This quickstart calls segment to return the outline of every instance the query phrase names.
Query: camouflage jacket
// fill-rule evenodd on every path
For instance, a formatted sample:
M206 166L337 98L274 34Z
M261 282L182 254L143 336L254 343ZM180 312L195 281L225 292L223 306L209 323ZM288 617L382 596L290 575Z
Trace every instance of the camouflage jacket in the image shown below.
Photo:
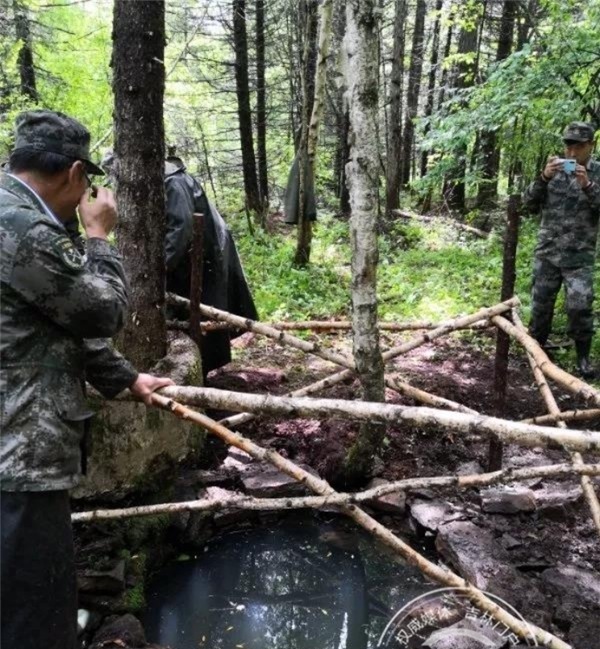
M587 166L588 177L594 183L587 191L583 191L573 176L560 171L547 183L540 178L530 184L524 193L524 205L530 212L541 212L541 221L535 255L549 261L559 267L574 268L593 265L594 261L600 211L600 163L590 159Z
M0 239L1 247L0 276L2 297L0 307L0 477L2 489L30 491L68 489L76 484L80 471L80 444L85 421L92 415L85 401L83 382L87 366L88 378L101 389L108 386L107 374L110 370L103 341L87 342L83 338L101 338L113 336L123 324L127 306L127 287L121 262L115 250L106 241L92 238L87 243L87 259L77 251L62 224L50 216L41 201L24 185L10 176L0 173Z

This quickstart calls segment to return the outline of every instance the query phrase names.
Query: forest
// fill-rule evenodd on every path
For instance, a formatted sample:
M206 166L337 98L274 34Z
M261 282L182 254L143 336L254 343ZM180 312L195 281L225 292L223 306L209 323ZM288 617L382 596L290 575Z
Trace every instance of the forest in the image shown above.
M0 0L0 163L12 150L15 118L24 111L45 108L78 118L91 132L91 160L116 159L115 173L93 179L114 189L120 219L111 240L121 254L130 286L130 316L113 343L139 370L172 377L176 385L157 392L149 409L125 397L104 402L91 390L96 410L89 474L72 499L77 558L81 646L269 649L409 647L459 648L544 646L559 649L592 649L600 631L600 463L600 372L583 376L564 289L558 295L548 342L530 332L535 245L544 230L523 194L533 181L545 183L550 155L565 158L566 127L575 121L600 129L600 0L23 0ZM216 277L202 268L205 213L195 223L190 247L192 284L186 295L166 291L165 160L182 160L234 242L258 314L257 318L198 297ZM226 337L232 360L212 368L204 351ZM592 161L578 204L597 189ZM600 338L595 335L587 352L600 369ZM461 595L450 601L433 592L440 587ZM600 293L600 274L593 258L593 290Z

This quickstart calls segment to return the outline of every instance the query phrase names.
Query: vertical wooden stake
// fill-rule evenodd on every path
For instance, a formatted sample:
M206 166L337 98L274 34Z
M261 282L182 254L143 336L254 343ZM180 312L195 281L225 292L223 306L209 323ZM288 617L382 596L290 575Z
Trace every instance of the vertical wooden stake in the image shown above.
M520 197L517 193L509 197L507 213L507 222L504 245L501 299L505 300L513 296L516 276L516 254L518 241L520 210ZM498 328L497 333L494 374L494 398L495 416L504 418L508 366L510 343L510 336ZM493 435L490 439L488 462L488 470L493 471L502 469L503 446L501 441Z
M194 213L193 218L192 241L190 253L191 263L190 296L190 336L200 348L201 332L200 324L201 320L200 308L203 274L203 256L204 234L204 215L201 213Z

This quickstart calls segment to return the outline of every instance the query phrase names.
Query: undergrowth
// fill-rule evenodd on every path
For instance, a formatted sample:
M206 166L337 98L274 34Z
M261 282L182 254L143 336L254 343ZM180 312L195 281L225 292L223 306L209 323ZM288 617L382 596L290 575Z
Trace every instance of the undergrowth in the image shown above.
M475 311L484 306L490 306L500 301L503 251L502 231L494 231L488 239L479 239L445 224L426 224L397 222L380 236L380 255L378 274L379 317L385 321L426 320L439 321ZM328 214L320 215L314 231L310 266L304 269L294 268L291 263L296 245L296 229L292 226L269 233L258 231L252 236L242 219L232 224L241 258L262 320L338 319L350 317L351 258L348 222ZM536 220L529 219L521 221L517 260L516 294L522 302L521 312L524 322L529 319L531 272L537 229ZM562 291L557 302L554 330L555 336L564 336L566 324ZM597 272L596 287L600 285Z

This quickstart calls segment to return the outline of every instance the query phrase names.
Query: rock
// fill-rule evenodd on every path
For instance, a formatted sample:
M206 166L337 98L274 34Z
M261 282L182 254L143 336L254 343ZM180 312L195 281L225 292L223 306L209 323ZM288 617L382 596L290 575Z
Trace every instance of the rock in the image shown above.
M249 495L256 497L279 497L305 495L306 491L305 486L292 477L274 468L261 468L258 472L246 473L241 476L244 491ZM300 464L299 466L304 469L315 475L315 473L310 466Z
M463 463L458 466L455 472L456 474L461 476L468 475L473 475L482 473L483 469L481 465L478 461L474 460L469 462Z
M522 512L530 512L536 510L536 501L534 492L530 489L517 486L515 487L497 487L484 490L481 493L481 499L482 509L487 512L492 513L512 514Z
M131 401L106 400L91 396L90 401L98 408L90 427L87 473L82 482L72 493L74 498L93 498L104 494L115 500L133 491L152 490L174 464L188 457L197 456L203 447L206 433L193 423L176 418L171 413L155 408L148 408L142 403ZM165 362L177 367L182 376L188 377L185 384L194 385L203 377L199 367L200 359L198 349L189 337L185 336L170 344ZM179 347L185 347L184 354Z
M218 527L222 528L231 525L238 525L243 523L256 516L256 512L251 510L237 509L228 509L230 510L215 511L213 515L214 524ZM214 486L215 487L208 487L199 494L199 498L207 498L213 500L222 500L241 495L239 493L231 491ZM206 534L206 530L199 530L200 536L199 544L204 544L211 534Z
M101 571L85 570L77 574L77 587L80 592L87 593L117 594L125 590L125 560L120 560L109 570Z
M438 530L441 525L451 522L460 518L465 514L461 510L457 511L456 508L447 502L435 501L430 502L426 501L414 501L410 507L410 512L411 516L421 527L434 532Z
M77 614L77 625L78 631L77 629L78 636L84 631L88 624L90 619L90 611L83 609L78 609Z
M508 534L504 534L501 539L501 544L505 549L510 550L514 549L523 545L523 543L515 538Z
M498 570L498 561L505 561L507 557L506 551L496 542L490 532L470 522L453 522L440 527L436 541L436 548L444 558L452 563L463 577L479 588L487 589L490 577Z
M391 514L402 515L405 513L406 505L406 494L402 491L387 494L371 500L367 501L370 506L374 509ZM369 489L391 483L389 481L379 478L375 478L370 481L366 488Z
M109 617L94 636L90 649L124 649L122 647L135 649L145 647L146 643L144 631L141 624L137 618L130 614L117 617Z
M230 447L227 456L221 466L226 471L238 473L247 471L247 470L256 466L254 459L246 452L234 447Z
M484 647L488 649L503 649L506 645L506 637L502 638L500 634L482 619L467 617L452 625L433 632L421 646L431 649L480 649Z
M574 566L559 565L543 572L541 576L543 581L547 584L553 592L561 598L570 596L577 602L581 604L585 603L590 607L595 607L600 611L600 573L594 571L581 569Z
M574 514L574 507L582 498L583 494L580 485L574 485L569 487L563 483L548 484L534 492L537 507L541 515L552 520L565 520Z

